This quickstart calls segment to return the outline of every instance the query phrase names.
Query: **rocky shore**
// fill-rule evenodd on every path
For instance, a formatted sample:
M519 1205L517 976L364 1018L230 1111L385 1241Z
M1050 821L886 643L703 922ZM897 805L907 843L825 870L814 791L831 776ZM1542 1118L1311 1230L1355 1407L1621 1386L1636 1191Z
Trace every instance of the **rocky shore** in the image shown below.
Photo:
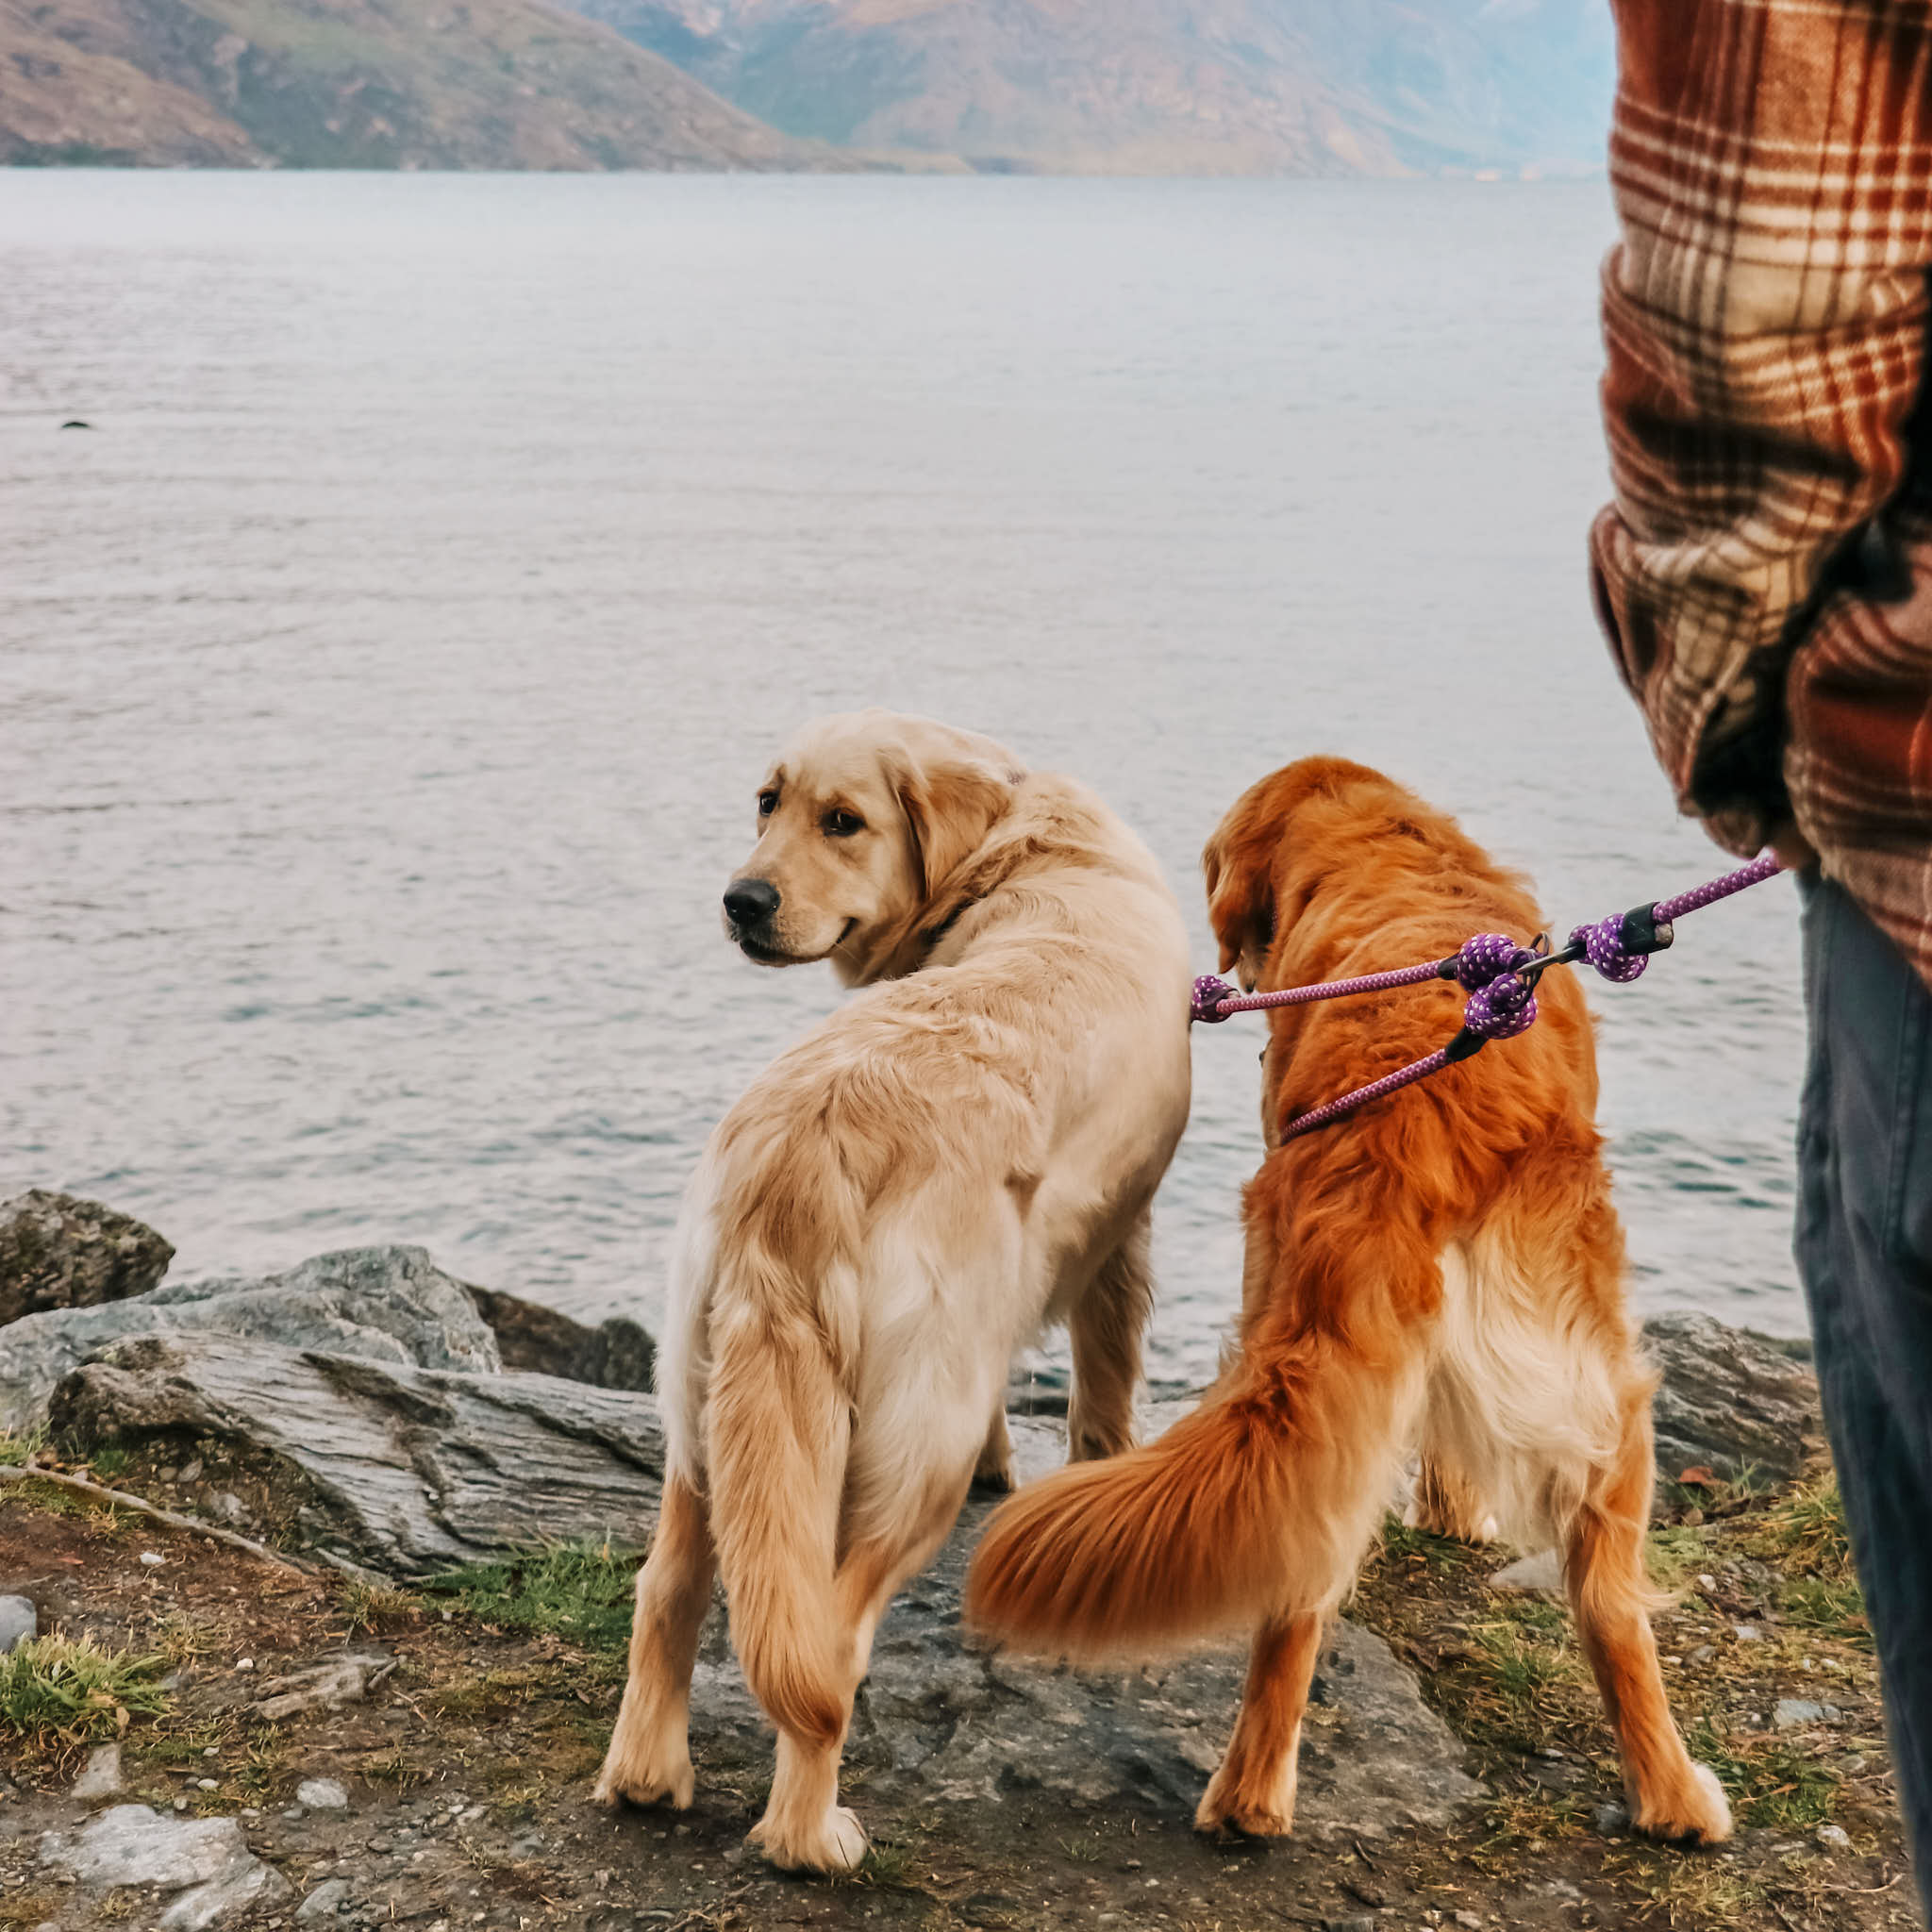
M30 1194L0 1208L0 1926L389 1924L689 1927L887 1920L936 1925L1608 1924L1909 1924L1868 1649L1820 1467L1810 1373L1788 1349L1692 1316L1653 1323L1663 1505L1653 1565L1685 1593L1659 1626L1687 1726L1730 1784L1744 1830L1729 1852L1687 1857L1624 1836L1607 1736L1535 1566L1391 1529L1354 1609L1331 1633L1304 1753L1298 1839L1272 1851L1201 1844L1186 1824L1232 1719L1242 1665L1231 1655L1102 1676L1036 1671L961 1643L958 1594L984 1501L887 1617L855 1721L848 1784L878 1850L856 1884L779 1881L741 1849L769 1775L770 1740L713 1614L693 1690L699 1801L691 1815L602 1813L586 1800L621 1680L630 1569L654 1520L662 1461L646 1334L625 1320L593 1328L445 1274L418 1248L323 1255L279 1276L166 1283L167 1242L92 1204ZM1057 1418L1013 1418L1023 1478L1064 1454ZM1150 1430L1183 1405L1152 1405Z

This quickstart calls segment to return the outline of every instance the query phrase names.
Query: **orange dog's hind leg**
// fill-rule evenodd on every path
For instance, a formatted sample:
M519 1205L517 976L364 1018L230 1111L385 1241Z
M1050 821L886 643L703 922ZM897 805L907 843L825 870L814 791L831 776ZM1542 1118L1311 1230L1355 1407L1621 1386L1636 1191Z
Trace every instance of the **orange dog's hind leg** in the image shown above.
M668 1798L680 1810L691 1805L694 1785L688 1737L690 1686L702 1625L710 1604L717 1561L705 1500L682 1476L674 1475L666 1483L649 1558L638 1573L626 1685L612 1739L593 1794L599 1802L647 1805Z
M1295 1803L1300 1733L1325 1619L1312 1610L1264 1624L1255 1638L1242 1701L1229 1745L1198 1807L1194 1827L1208 1832L1225 1828L1255 1837L1283 1836L1291 1832Z
M1116 1455L1133 1445L1133 1399L1141 1371L1142 1336L1152 1307L1154 1291L1150 1259L1150 1219L1144 1208L1119 1247L1109 1256L1069 1318L1074 1373L1069 1407L1069 1461L1079 1462Z
M1733 1823L1721 1787L1710 1769L1690 1759L1668 1706L1647 1610L1652 1594L1643 1571L1642 1552L1651 1499L1654 1454L1647 1384L1639 1382L1624 1393L1623 1438L1614 1464L1593 1472L1582 1506L1571 1524L1564 1569L1582 1646L1595 1675L1621 1753L1633 1825L1659 1840L1718 1843L1730 1837Z

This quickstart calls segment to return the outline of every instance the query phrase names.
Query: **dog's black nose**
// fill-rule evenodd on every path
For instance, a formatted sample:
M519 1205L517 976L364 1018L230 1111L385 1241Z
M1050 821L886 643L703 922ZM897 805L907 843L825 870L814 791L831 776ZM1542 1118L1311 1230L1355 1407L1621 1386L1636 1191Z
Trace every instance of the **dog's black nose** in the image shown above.
M780 894L776 888L761 878L746 878L732 882L724 894L724 909L733 923L741 927L748 927L768 919L780 906Z

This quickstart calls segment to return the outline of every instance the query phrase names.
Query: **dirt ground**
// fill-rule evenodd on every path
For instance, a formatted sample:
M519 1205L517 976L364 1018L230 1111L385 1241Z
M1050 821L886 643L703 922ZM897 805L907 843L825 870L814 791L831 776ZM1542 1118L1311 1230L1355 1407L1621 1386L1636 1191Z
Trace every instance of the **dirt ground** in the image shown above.
M153 1714L130 1715L113 1689L69 1723L23 1723L0 1706L0 1929L154 1924L157 1894L88 1892L49 1879L35 1853L42 1831L74 1828L86 1813L67 1793L92 1740L121 1735L125 1801L187 1815L240 1813L252 1848L286 1874L295 1894L247 1925L292 1926L301 1898L331 1879L348 1881L346 1903L309 1924L664 1931L796 1925L1040 1928L1114 1926L1234 1932L1264 1927L1544 1927L1907 1928L1919 1923L1894 1817L1870 1645L1821 1486L1757 1496L1707 1486L1675 1491L1653 1542L1653 1567L1677 1598L1657 1620L1674 1696L1694 1749L1724 1777L1740 1827L1732 1846L1685 1853L1631 1840L1614 1810L1621 1794L1604 1723L1557 1604L1486 1587L1501 1557L1391 1529L1354 1610L1413 1665L1494 1795L1453 1833L1262 1846L1204 1842L1181 1814L1028 1802L903 1813L857 1793L876 1848L863 1873L839 1884L775 1876L742 1843L763 1802L760 1778L709 1771L697 1735L698 1802L689 1814L601 1811L587 1801L621 1686L625 1558L578 1553L572 1590L607 1572L580 1615L519 1577L406 1593L293 1574L143 1520L27 1483L0 1490L0 1591L25 1590L56 1633L144 1657ZM266 1677L346 1649L392 1656L397 1666L366 1701L268 1725L244 1714ZM296 1786L319 1776L341 1782L346 1810L298 1807Z

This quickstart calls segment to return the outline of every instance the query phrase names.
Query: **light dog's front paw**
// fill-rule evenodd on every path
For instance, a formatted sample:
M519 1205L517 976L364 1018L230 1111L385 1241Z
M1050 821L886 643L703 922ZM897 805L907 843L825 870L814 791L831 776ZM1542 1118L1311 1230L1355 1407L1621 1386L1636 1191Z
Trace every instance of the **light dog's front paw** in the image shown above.
M593 1801L612 1807L624 1803L641 1807L668 1803L676 1810L689 1809L694 1795L694 1774L687 1748L627 1744L621 1733L614 1737L592 1793Z
M769 1862L781 1871L808 1871L831 1875L856 1871L866 1857L870 1842L860 1823L852 1809L834 1806L806 1829L791 1834L785 1831L774 1822L770 1809L748 1833L748 1841L759 1848Z
M1669 1842L1709 1845L1724 1842L1732 1836L1733 1823L1726 1797L1715 1774L1705 1764L1690 1761L1687 1777L1674 1782L1671 1790L1632 1804L1633 1829L1651 1838Z

